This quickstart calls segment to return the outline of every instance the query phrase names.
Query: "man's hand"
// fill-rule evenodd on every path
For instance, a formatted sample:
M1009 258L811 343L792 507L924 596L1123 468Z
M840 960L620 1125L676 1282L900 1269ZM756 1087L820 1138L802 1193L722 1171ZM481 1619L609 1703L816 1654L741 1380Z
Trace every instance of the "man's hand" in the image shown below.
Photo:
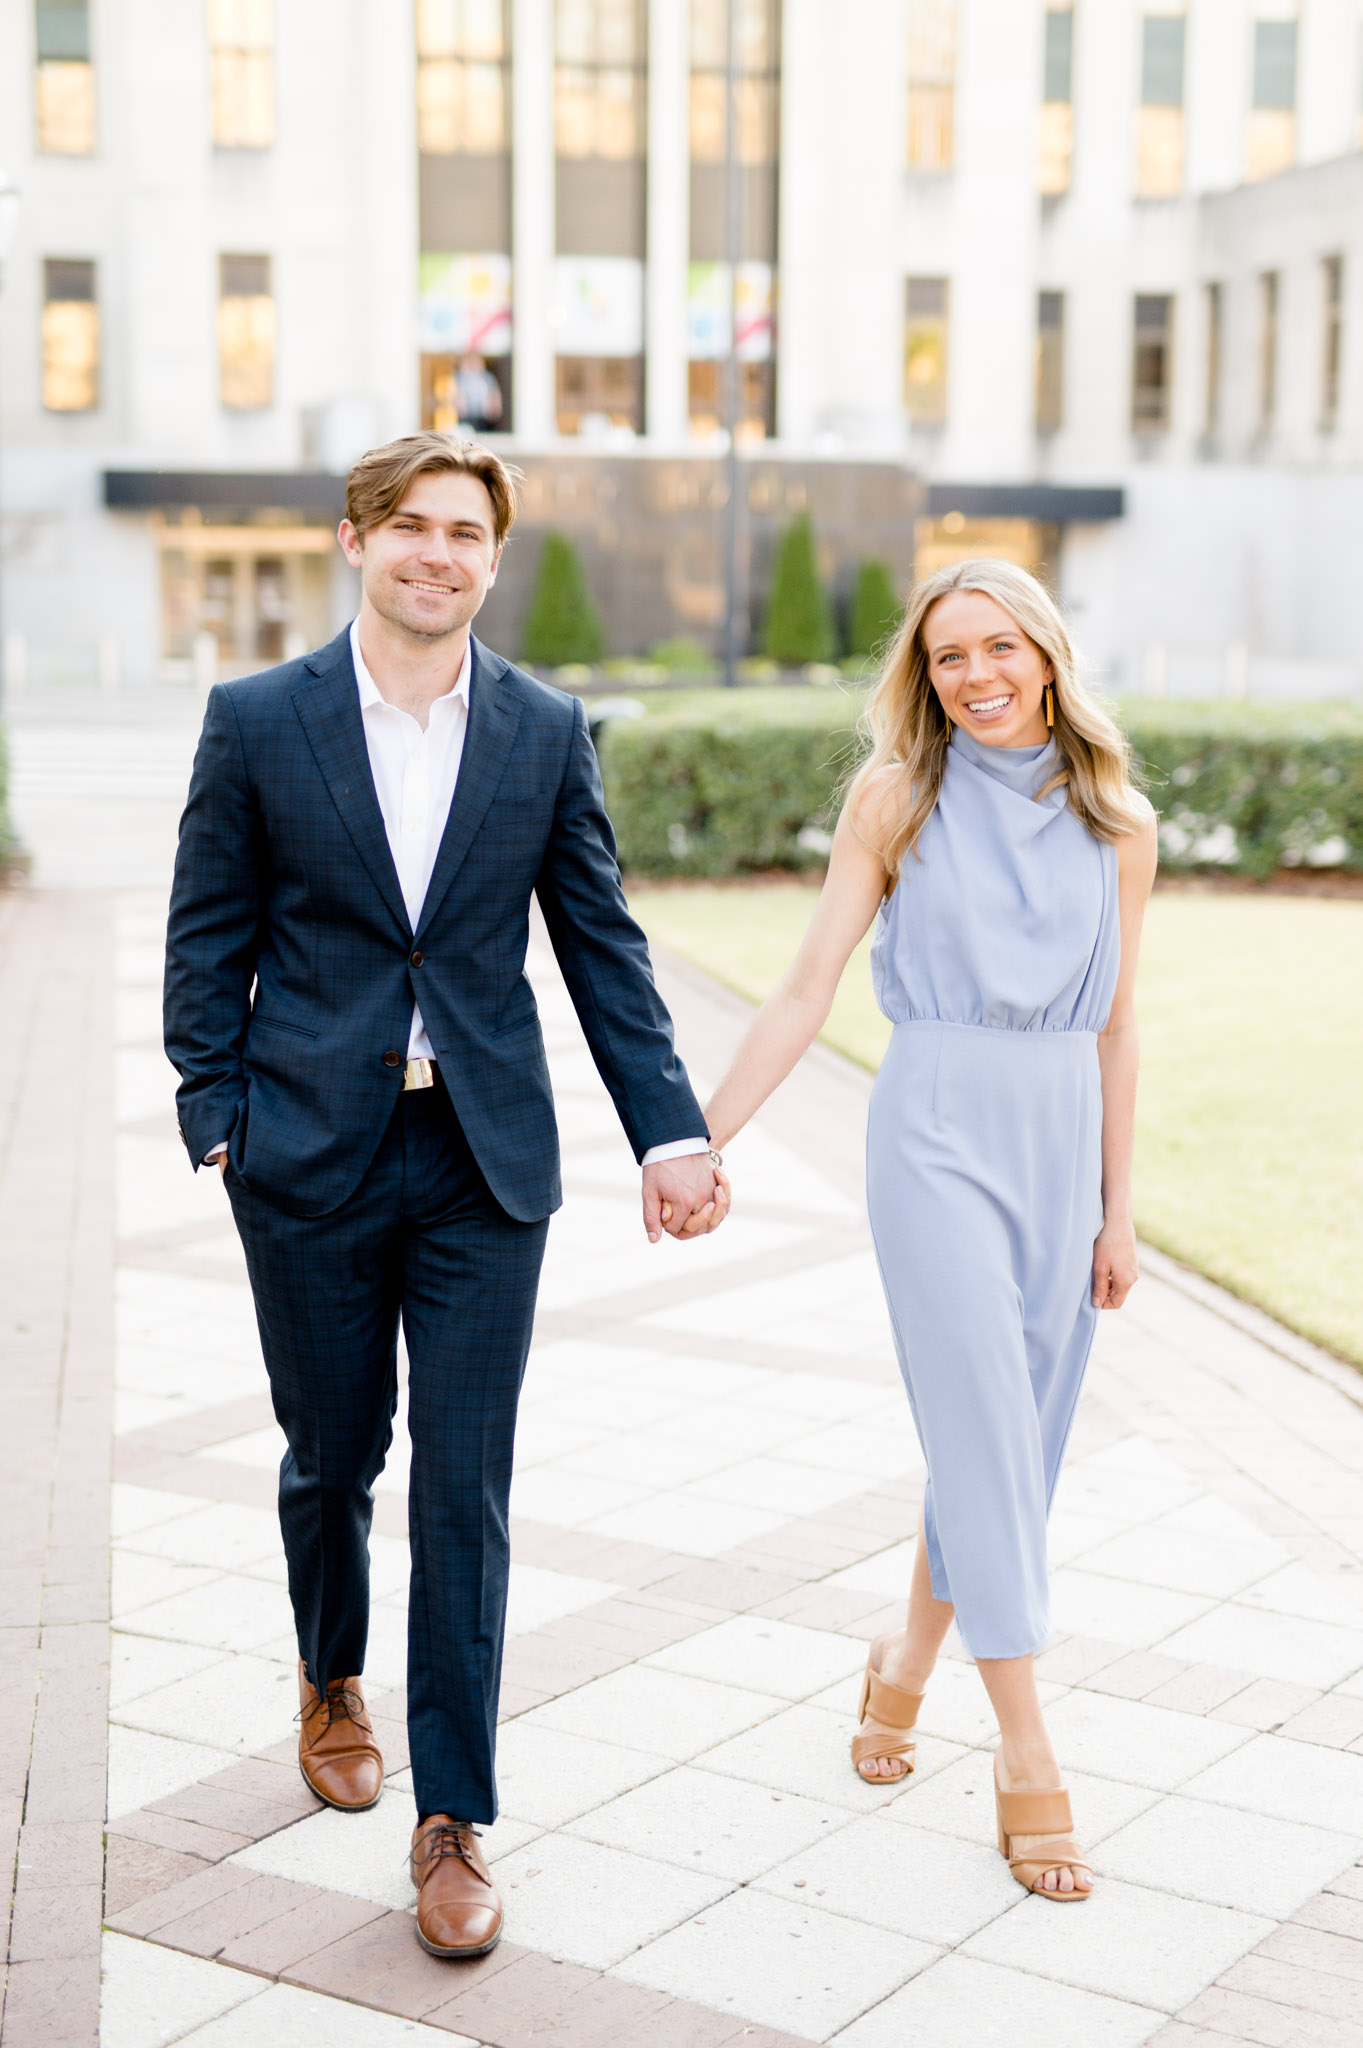
M220 1178L225 1178L225 1171L228 1157L226 1149L216 1155L215 1161L220 1173Z
M650 1243L658 1243L664 1231L675 1238L690 1240L718 1228L729 1210L729 1184L725 1175L715 1167L708 1154L702 1153L662 1161L643 1168L642 1192L644 1224Z

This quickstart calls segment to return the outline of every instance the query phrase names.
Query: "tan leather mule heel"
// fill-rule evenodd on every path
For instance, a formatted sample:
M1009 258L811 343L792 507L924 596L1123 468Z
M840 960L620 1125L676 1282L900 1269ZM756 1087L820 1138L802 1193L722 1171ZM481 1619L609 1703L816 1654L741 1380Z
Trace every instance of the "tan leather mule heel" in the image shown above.
M1040 1880L1051 1870L1080 1867L1093 1876L1092 1867L1072 1834L1073 1822L1068 1791L1004 1791L994 1783L999 1850L1016 1881L1030 1891L1054 1902L1074 1902L1090 1898L1093 1886L1065 1891L1044 1887ZM1058 1838L1043 1849L1016 1855L1011 1848L1013 1836L1051 1835Z
M851 1741L851 1761L862 1783L894 1782L913 1773L916 1744L909 1733L915 1725L925 1695L908 1693L880 1678L880 1664L888 1637L880 1636L871 1643L860 1696L858 1719L863 1725L868 1714L894 1733L856 1734ZM907 1768L890 1779L868 1779L859 1770L860 1763L872 1759L905 1759Z

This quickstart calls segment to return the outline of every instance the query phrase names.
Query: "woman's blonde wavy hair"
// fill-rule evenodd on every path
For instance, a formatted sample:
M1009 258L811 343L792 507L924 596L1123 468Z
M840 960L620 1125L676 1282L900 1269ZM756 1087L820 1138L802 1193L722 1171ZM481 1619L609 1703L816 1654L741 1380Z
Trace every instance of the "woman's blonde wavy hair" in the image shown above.
M936 805L945 770L952 727L929 678L924 628L929 612L945 596L960 589L990 596L1038 648L1053 670L1054 730L1060 761L1037 797L1066 784L1069 806L1096 837L1109 843L1138 829L1150 813L1133 782L1130 749L1123 732L1080 681L1075 649L1057 606L1042 585L1021 567L995 558L973 558L944 567L915 586L860 724L870 750L848 786L848 802L858 804L870 779L889 766L901 770L907 801L878 803L880 817L891 819L882 854L887 874L897 875Z

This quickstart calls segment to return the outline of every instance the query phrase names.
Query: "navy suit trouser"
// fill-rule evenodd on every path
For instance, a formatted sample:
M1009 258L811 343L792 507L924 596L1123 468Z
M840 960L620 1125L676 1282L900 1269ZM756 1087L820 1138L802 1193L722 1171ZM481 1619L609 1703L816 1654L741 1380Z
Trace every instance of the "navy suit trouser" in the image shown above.
M392 1440L399 1320L409 1358L411 1586L409 1612L407 1717L417 1811L488 1824L496 1817L495 1734L509 1566L508 1505L516 1415L548 1225L515 1221L493 1200L441 1081L430 1090L402 1092L375 1159L355 1193L337 1210L316 1220L286 1216L227 1169L227 1186L246 1257L274 1406L289 1446L280 1466L280 1519L301 1658L316 1686L363 1671L368 1627L372 1489Z

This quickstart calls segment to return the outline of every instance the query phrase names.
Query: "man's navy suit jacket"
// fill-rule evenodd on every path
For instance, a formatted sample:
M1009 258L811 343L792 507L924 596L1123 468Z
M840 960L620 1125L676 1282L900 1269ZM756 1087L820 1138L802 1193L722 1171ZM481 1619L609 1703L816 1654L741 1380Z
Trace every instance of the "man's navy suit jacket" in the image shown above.
M181 829L166 944L165 1047L182 1078L177 1097L181 1130L194 1165L226 1138L232 1169L270 1202L297 1216L326 1216L354 1193L375 1154L401 1089L413 1004L417 1001L460 1121L493 1196L518 1221L542 1220L561 1203L557 1131L536 1002L524 972L531 894L535 894L593 1056L636 1152L706 1131L652 976L645 938L627 912L583 706L473 642L469 715L455 794L416 931L406 913L371 774L348 631L314 654L211 691Z

